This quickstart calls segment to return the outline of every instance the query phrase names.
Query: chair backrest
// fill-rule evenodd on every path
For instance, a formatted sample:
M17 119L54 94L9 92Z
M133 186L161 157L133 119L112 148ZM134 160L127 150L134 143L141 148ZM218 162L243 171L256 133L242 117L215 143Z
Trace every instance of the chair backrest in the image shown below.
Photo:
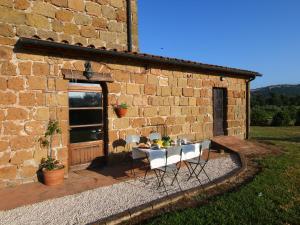
M150 163L150 167L151 169L155 169L157 168L166 166L166 150L151 150L150 149L148 158Z
M196 144L182 145L182 159L185 160L193 159L194 158L199 157L202 152L201 149L201 143L194 143Z
M127 136L125 142L126 140L126 144L137 143L141 142L140 141L140 136L136 135L129 135Z
M211 141L209 140L204 140L202 143L202 150L204 150L208 149L209 150L211 145Z
M202 143L202 147L201 151L203 152L203 150L208 150L208 152L207 157L205 161L207 162L208 161L210 157L211 145L211 141L209 140L204 140Z
M152 132L154 133L150 133L149 136L150 141L161 139L161 134L156 132Z
M182 158L182 147L180 146L173 146L175 147L171 147L167 149L166 157L167 157L166 161L166 165L176 164L180 162Z

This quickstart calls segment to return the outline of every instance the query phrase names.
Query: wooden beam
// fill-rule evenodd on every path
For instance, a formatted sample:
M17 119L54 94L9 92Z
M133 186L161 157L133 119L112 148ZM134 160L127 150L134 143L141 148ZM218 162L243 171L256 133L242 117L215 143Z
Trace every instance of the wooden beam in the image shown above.
M72 80L92 81L110 82L113 82L113 78L112 78L111 74L107 73L101 73L93 72L93 76L89 79L86 79L88 78L84 76L84 71L73 70L69 69L62 69L62 73L65 79Z

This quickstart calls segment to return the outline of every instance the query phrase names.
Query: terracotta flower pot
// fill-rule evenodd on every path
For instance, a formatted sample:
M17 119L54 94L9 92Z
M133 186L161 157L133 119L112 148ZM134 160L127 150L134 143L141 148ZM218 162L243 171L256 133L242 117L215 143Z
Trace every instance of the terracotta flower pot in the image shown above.
M60 168L62 169L49 170L45 169L43 170L44 182L45 185L50 186L58 185L64 182L64 168Z
M123 108L116 108L116 112L118 117L121 118L125 116L127 112L127 109Z

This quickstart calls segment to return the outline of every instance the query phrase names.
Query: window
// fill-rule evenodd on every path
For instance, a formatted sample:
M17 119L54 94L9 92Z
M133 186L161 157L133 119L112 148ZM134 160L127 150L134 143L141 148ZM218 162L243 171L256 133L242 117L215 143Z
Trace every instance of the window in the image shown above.
M101 88L99 84L74 83L70 83L69 90L69 109L70 133L70 142L75 143L92 141L103 140L103 109Z

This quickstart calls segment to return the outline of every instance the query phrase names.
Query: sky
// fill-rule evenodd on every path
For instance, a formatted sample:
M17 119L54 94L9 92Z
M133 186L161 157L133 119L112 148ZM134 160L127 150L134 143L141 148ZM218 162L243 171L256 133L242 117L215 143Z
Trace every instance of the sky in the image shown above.
M300 84L300 0L138 0L138 21L139 45L140 52L191 60L206 63L250 70L260 72L264 76L252 82L252 88L278 84Z

